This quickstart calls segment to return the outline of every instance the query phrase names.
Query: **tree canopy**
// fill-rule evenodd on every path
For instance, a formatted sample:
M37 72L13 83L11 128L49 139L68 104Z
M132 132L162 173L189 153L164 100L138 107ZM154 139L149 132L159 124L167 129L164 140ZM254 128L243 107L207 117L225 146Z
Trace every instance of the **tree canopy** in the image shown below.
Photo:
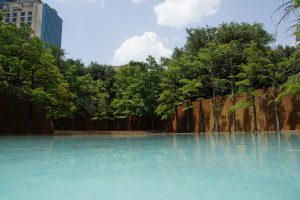
M295 47L288 47L279 46L271 49L270 43L275 40L264 28L262 24L256 23L224 23L216 27L188 28L186 42L183 48L175 48L171 58L162 58L160 63L150 56L145 62L132 61L116 70L112 66L100 64L93 62L86 66L78 59L67 59L65 51L45 44L39 39L33 36L31 29L25 25L19 28L12 24L3 24L0 19L0 89L8 91L14 98L15 104L26 99L50 108L50 116L55 117L89 117L93 119L104 119L125 118L132 115L152 117L156 116L162 119L168 119L177 114L177 106L182 105L188 111L192 106L192 102L206 98L212 98L216 129L218 124L219 106L216 98L220 95L224 96L231 95L234 106L232 110L253 108L257 89L273 87L279 91L276 101L287 95L300 95L299 81L300 65L299 44ZM248 99L236 105L235 98L242 93L248 93ZM296 0L292 4L297 7L300 2Z

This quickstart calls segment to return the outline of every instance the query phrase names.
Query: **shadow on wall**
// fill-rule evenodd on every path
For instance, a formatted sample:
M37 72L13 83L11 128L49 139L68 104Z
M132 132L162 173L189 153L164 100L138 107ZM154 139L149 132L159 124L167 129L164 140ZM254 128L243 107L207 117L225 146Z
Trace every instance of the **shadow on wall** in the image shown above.
M173 130L171 120L165 120L161 121L159 118L149 117L131 116L128 118L117 119L111 120L107 119L99 120L94 120L86 118L77 118L73 119L69 118L63 118L54 120L54 126L56 130L87 130L110 131L164 131Z

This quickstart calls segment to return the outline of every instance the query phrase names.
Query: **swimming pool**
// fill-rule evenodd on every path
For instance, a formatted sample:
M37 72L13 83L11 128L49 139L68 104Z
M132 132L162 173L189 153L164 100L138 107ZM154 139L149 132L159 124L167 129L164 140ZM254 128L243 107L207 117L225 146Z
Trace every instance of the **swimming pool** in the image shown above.
M271 134L267 135L235 134L231 135L179 135L175 137L166 135L132 136L10 136L0 137L0 200L119 200L123 199L134 200L237 200L296 200L300 200L300 134Z

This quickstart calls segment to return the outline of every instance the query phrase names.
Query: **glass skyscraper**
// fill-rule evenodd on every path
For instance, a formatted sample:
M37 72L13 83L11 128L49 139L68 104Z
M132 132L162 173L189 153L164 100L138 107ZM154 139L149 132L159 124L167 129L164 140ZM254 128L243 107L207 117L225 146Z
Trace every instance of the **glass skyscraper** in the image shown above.
M41 39L46 42L52 44L53 44L59 47L61 46L62 31L62 27L63 23L62 19L58 16L57 12L53 9L47 4L43 4L42 27L41 25Z

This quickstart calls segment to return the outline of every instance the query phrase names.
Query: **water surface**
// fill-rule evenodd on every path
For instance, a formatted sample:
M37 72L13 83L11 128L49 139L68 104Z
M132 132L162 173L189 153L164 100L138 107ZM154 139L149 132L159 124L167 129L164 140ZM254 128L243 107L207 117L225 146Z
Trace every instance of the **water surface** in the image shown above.
M207 136L203 135L155 136L49 136L10 136L0 137L0 200L119 200L123 199L134 200L234 200L300 200L300 135L293 134L247 135L231 135Z

